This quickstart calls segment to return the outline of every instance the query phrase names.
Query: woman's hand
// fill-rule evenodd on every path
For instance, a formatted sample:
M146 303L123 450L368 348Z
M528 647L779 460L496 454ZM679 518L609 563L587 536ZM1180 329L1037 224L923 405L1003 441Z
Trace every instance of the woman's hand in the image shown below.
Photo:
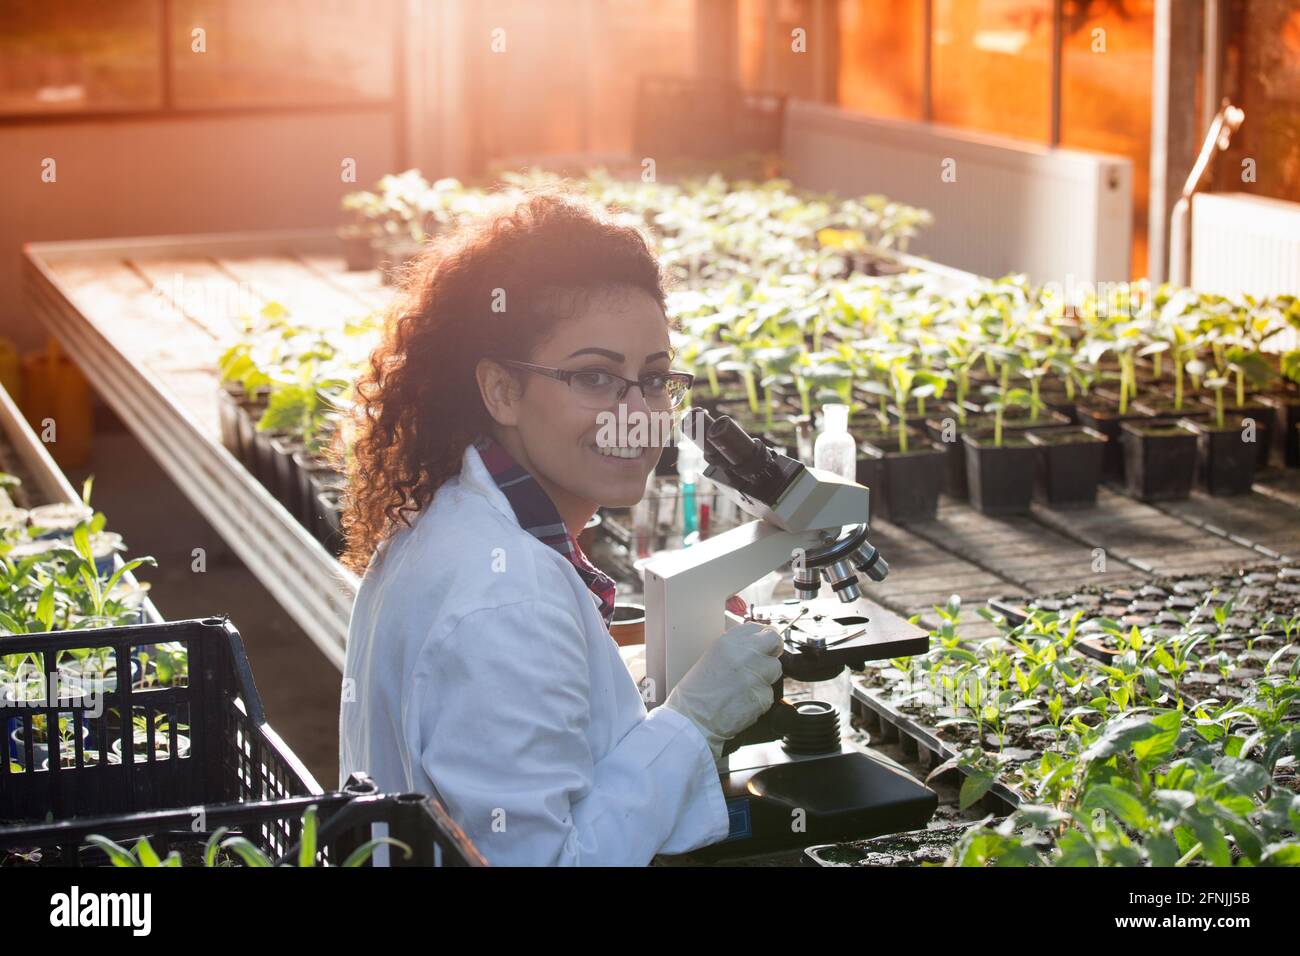
M707 741L716 760L720 759L724 743L756 722L774 703L773 685L783 675L779 656L783 646L780 634L772 628L746 622L726 631L687 672L670 693L663 706L673 709L695 723Z

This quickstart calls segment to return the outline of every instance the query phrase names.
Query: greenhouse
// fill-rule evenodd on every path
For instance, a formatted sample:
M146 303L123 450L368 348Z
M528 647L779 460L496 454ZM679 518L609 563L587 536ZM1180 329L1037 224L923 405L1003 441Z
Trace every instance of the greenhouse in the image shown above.
M1169 870L1098 903L1101 918L1149 916L1215 920L1260 912L1268 881L1179 882L1207 869L1300 867L1300 5L1290 0L615 0L338 2L210 0L16 1L0 7L0 150L6 253L0 275L0 678L0 869L50 871L154 867L796 867L811 870L1118 867ZM94 907L72 895L49 918L69 927ZM1192 886L1225 894L1192 905Z

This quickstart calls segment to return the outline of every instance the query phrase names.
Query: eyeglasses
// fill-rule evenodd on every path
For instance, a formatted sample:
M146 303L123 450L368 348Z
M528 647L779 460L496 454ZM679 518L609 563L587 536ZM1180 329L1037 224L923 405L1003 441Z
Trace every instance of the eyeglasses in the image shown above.
M502 364L542 374L566 383L576 399L585 407L593 409L605 409L622 400L633 385L641 389L647 405L653 408L675 408L681 405L694 381L694 374L678 371L650 372L638 379L630 379L599 369L568 370L512 360L502 360Z

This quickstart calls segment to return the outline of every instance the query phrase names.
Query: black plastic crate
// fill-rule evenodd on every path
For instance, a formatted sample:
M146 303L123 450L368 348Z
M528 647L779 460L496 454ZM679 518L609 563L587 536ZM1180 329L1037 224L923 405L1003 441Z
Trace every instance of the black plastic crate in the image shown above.
M108 866L108 855L86 839L92 835L104 836L128 849L145 837L161 859L178 850L185 866L202 866L202 854L208 838L220 827L228 830L222 839L241 835L253 843L275 863L297 865L304 811L313 804L317 809L315 865L340 865L359 847L372 838L384 836L404 842L412 851L409 859L398 846L382 846L373 852L366 866L485 866L485 861L435 798L419 795L385 795L376 793L372 780L355 774L344 791L276 800L80 818L74 820L0 828L0 866Z
M267 724L240 635L227 618L213 618L146 625L0 637L0 656L27 655L39 670L34 700L16 701L0 693L0 726L5 732L5 759L0 760L0 826L15 823L241 801L260 801L322 794L321 786ZM168 685L134 688L133 681L99 678L72 684L56 671L61 652L95 650L114 663L116 675L149 669L148 649L175 642L188 656L185 680L175 679ZM47 754L43 768L32 729L39 716L46 728L65 727L68 740ZM17 729L23 746L14 744L13 730Z

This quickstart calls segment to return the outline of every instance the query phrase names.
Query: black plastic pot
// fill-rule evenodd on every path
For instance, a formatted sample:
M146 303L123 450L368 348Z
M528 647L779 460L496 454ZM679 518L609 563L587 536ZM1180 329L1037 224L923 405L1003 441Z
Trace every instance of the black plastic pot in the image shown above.
M1259 396L1258 400L1272 408L1274 413L1273 432L1275 436L1273 443L1274 461L1280 466L1293 468L1300 467L1300 441L1297 437L1300 433L1297 429L1300 424L1300 398L1292 394L1271 394Z
M944 480L947 449L942 443L926 440L909 439L909 446L906 452L900 450L898 438L881 439L862 444L862 451L868 456L880 459L883 463L885 492L890 520L903 523L931 520L936 515L939 493Z
M961 437L964 444L968 487L971 505L985 515L1019 514L1030 511L1035 478L1038 449L1022 435L1004 432L1002 446L995 446L992 432L964 432Z
M965 445L961 440L961 432L967 430L979 431L992 426L992 417L973 410L973 403L966 403L966 422L962 424L957 403L949 402L941 414L926 419L925 426L926 432L932 440L939 443L945 450L946 454L943 492L956 500L967 500L969 495L966 473Z
M339 492L345 485L345 479L332 469L324 468L307 472L311 493L305 504L310 508L308 527L323 544L330 546L332 542L332 536L338 531L337 506ZM326 499L329 503L328 507L323 503Z
M241 461L239 422L240 408L238 397L243 393L243 388L231 383L223 383L218 393L219 429L222 445Z
M1255 421L1255 439L1254 446L1257 468L1266 468L1270 457L1272 442L1272 434L1275 428L1275 407L1258 400L1258 396L1248 395L1245 405L1224 404L1225 418L1241 419L1250 418ZM1206 418L1212 422L1215 403L1214 395L1201 396L1201 402L1211 410L1211 414Z
M1117 408L1093 400L1081 402L1076 405L1076 421L1080 425L1092 428L1102 434L1108 439L1103 456L1102 478L1123 482L1125 477L1127 459L1121 447L1121 427L1125 422L1146 420L1149 416L1137 411L1131 405L1128 414L1120 415Z
M856 472L855 481L869 489L869 515L870 519L880 518L889 519L887 495L885 489L885 475L883 459L868 454L863 444L859 449L856 461Z
M376 251L374 247L375 233L371 230L351 226L339 228L338 233L347 271L366 271L375 268Z
M1028 440L1040 449L1036 483L1036 489L1044 502L1054 508L1084 507L1095 505L1107 437L1101 433L1085 426L1058 429L1032 430L1025 433Z
M897 441L897 430L893 428L866 427L858 425L851 429L855 438L859 440L859 450L856 462L856 481L870 490L870 516L892 519L889 507L888 484L884 459L866 449L869 444L878 446ZM918 445L926 441L926 435L912 429L909 433L909 441Z
M335 490L325 490L317 495L317 505L321 515L323 534L321 538L322 544L335 555L342 553L343 541L339 503L339 492Z
M1156 420L1145 422L1123 422L1120 433L1123 452L1126 491L1130 496L1143 501L1175 500L1188 498L1195 479L1197 456L1197 437L1187 419L1174 422Z
M278 454L272 441L283 440L288 437L284 432L255 432L254 451L257 462L257 474L262 484L279 500L284 500L279 484L280 473L277 467Z
M240 403L240 413L238 417L238 441L241 461L249 472L256 478L260 479L258 456L256 451L257 437L256 424L264 412L266 406L264 402L256 402L246 399Z
M1066 392L1063 390L1059 392L1051 391L1044 391L1040 393L1040 399L1048 409L1065 417L1071 425L1076 423L1076 403L1074 399L1069 398Z
M1187 425L1197 434L1198 448L1198 474L1201 485L1212 495L1227 496L1249 493L1254 479L1258 455L1256 446L1242 440L1242 423L1240 418L1225 418L1225 427L1219 428L1212 422L1187 420Z
M287 436L272 436L270 442L273 453L273 462L275 473L275 492L279 500L290 513L297 517L301 511L301 486L294 454L300 452L305 448L300 440Z

